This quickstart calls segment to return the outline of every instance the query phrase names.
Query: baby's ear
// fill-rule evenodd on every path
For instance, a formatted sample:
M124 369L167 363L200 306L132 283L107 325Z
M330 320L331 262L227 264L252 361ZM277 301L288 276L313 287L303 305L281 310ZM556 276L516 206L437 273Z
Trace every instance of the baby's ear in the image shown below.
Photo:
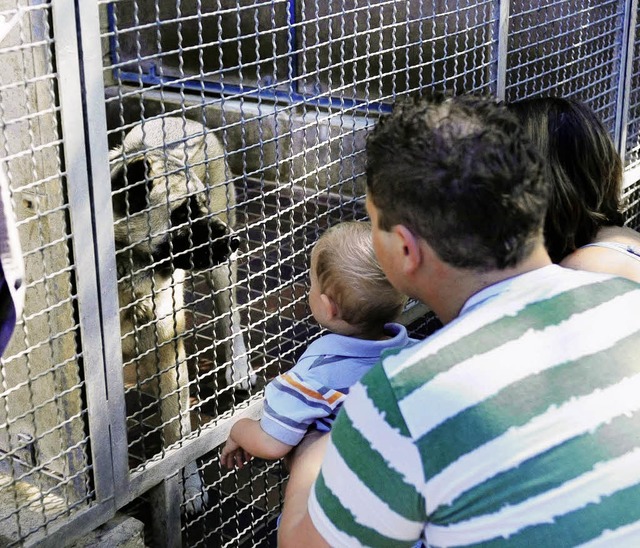
M327 319L332 320L339 317L339 309L336 302L332 298L326 294L323 293L319 296Z

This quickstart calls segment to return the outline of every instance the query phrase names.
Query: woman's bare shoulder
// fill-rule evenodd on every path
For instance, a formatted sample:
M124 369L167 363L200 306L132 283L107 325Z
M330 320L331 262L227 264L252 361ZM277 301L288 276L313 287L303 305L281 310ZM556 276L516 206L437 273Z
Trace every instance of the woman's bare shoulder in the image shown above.
M598 232L594 240L594 243L603 242L614 242L629 245L633 247L640 247L640 232L637 231L629 227L622 227L615 226L611 227L602 227Z
M581 247L561 260L560 265L569 268L616 275L628 278L640 283L640 261L630 253L626 253L616 249L596 245ZM620 227L608 227L600 231L594 243L601 243L605 242L621 244L625 246L629 246L640 253L640 234L633 230Z

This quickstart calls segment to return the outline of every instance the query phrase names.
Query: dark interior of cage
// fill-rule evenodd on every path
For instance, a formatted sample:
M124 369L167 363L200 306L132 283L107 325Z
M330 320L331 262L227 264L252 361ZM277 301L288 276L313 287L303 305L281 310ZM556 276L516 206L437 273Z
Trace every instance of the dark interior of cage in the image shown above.
M488 20L489 3L477 6L463 19L457 11L421 2L378 2L375 6L355 5L347 9L334 2L273 2L244 4L223 0L216 9L203 9L201 2L159 2L155 0L139 0L134 4L115 1L112 6L113 45L117 51L120 68L134 78L179 80L195 89L256 88L265 96L295 92L308 97L340 97L347 105L351 100L376 101L427 85L439 89L476 89L488 80L491 24L479 22ZM191 81L192 75L198 75L196 81Z

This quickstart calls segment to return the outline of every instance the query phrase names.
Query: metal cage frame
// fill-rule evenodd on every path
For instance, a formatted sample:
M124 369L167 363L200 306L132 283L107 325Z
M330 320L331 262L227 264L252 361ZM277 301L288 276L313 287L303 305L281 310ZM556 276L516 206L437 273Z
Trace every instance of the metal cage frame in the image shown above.
M259 181L262 194L246 199L264 209L266 192L281 200L256 229L262 238L268 222L280 223L279 215L288 215L292 225L300 214L295 204L309 207L340 194L338 204L323 202L325 208L341 218L361 218L361 152L357 150L358 140L375 120L389 110L394 99L409 92L432 87L421 72L416 82L364 99L342 89L310 90L302 85L305 51L316 51L300 35L314 20L301 18L302 9L314 10L320 4L301 0L274 0L256 4L265 7L280 5L285 11L286 51L277 60L287 59L287 75L280 81L227 83L201 79L197 73L177 77L117 56L120 47L117 5L136 4L136 0L32 0L7 0L0 9L0 54L18 51L24 44L3 49L2 39L15 29L22 14L44 9L52 27L37 42L50 50L56 66L47 76L54 80L55 98L49 108L59 122L60 180L64 180L72 293L78 345L78 390L82 395L85 458L81 472L84 484L81 501L70 502L58 516L31 530L27 525L12 545L61 547L95 530L117 514L141 501L153 512L156 534L175 547L204 527L197 517L185 517L181 472L189 463L199 461L199 471L217 475L221 502L209 518L218 520L229 545L261 545L245 523L254 520L272 533L285 474L277 465L256 466L243 476L220 471L214 452L225 440L234 421L260 413L261 387L242 398L231 397L231 405L208 423L200 422L192 432L134 468L130 463L118 297L118 281L111 182L110 141L132 127L122 116L115 129L110 127L107 112L110 103L123 110L125 97L138 102L143 113L150 104L163 105L155 112L148 110L148 120L172 114L191 119L215 106L225 144L236 139L241 145L233 178L239 185L252 178ZM545 91L565 89L548 79L569 67L556 63L566 58L551 49L549 35L531 41L529 33L534 10L519 0L433 0L429 6L441 8L443 37L449 29L447 17L472 17L474 7L492 14L487 20L467 25L485 39L480 48L469 47L468 56L444 48L441 87L457 93L463 85L460 79L468 76L470 87L509 100L535 94L539 82ZM591 17L590 10L610 8L602 35L585 38L582 50L569 57L575 66L601 55L606 62L597 74L566 74L568 94L579 95L583 83L591 105L603 116L626 163L624 194L629 198L628 223L640 226L640 36L637 0L591 0L578 16ZM287 126L289 142L295 132L301 143L287 158L281 137L262 121L270 120L276 129ZM21 456L37 445L26 439L0 456ZM307 247L319 225L302 226L289 243L299 237ZM250 146L246 140L248 119L256 121L261 140ZM223 512L222 503L244 497L248 490L250 500L240 503L231 517ZM364 14L378 4L397 9L398 0L367 1L358 8ZM543 0L544 9L570 10L572 0ZM418 1L417 25L435 24L435 16L422 13L427 3ZM423 310L409 309L408 322L429 323ZM552 69L538 73L531 67L542 58ZM1 375L0 398L13 393ZM433 43L421 33L410 47ZM303 285L304 271L298 271L288 280ZM297 293L286 306L294 309L304 299ZM258 167L248 166L247 156L258 156ZM436 63L420 58L419 71ZM33 470L46 471L46 466L33 460ZM261 482L261 494L254 495L253 482ZM463 65L477 59L482 66L467 68ZM263 184L276 172L273 188ZM230 105L237 105L237 119L232 119ZM316 209L302 219L310 225ZM188 544L198 546L208 542L200 538ZM11 484L27 476L14 473ZM0 83L0 108L3 92L9 90ZM256 499L265 507L254 512ZM606 44L600 51L596 46L599 38ZM22 505L11 514L18 520ZM282 176L281 163L291 167ZM244 255L249 260L259 245ZM15 201L22 190L13 188ZM285 350L292 356L300 347ZM514 37L514 27L525 34ZM336 176L333 186L325 180ZM10 163L19 153L3 160Z

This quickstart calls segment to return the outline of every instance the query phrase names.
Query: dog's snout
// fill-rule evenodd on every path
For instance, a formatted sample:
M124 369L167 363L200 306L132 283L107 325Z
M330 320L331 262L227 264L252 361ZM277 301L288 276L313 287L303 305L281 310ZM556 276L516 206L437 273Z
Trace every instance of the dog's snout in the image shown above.
M239 248L241 243L239 238L233 234L228 225L219 219L200 217L200 218L188 220L172 231L170 239L159 251L167 254L171 259L173 266L179 268L187 270L201 270L210 268L220 264L229 259L232 254ZM177 216L172 218L177 221Z
M232 236L229 239L229 247L232 253L238 250L240 246L240 240L238 237Z

